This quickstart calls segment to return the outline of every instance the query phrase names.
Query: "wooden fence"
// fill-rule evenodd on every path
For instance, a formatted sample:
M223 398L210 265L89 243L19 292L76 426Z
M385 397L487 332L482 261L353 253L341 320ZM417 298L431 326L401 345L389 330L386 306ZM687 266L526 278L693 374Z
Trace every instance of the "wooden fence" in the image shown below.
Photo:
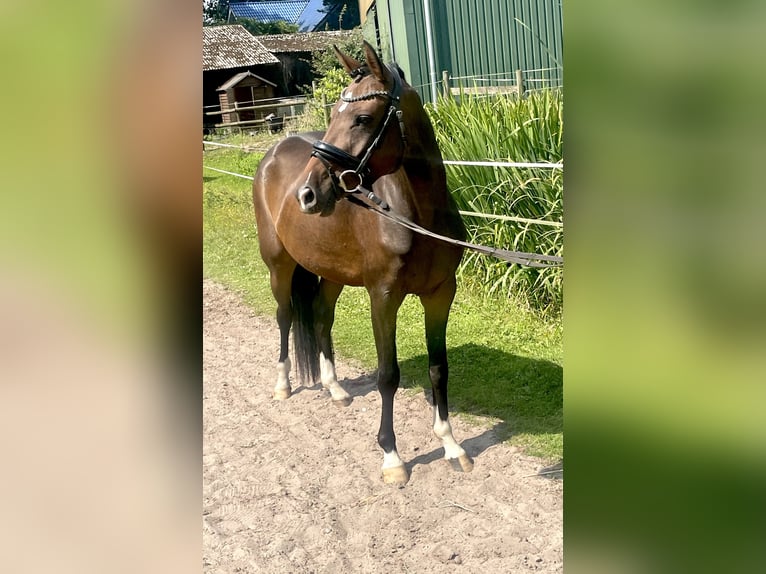
M452 77L448 71L442 71L442 93L444 97L449 98L461 95L483 95L516 94L523 97L526 92L561 87L560 71L552 68L533 70L515 70L512 78L508 78L508 74L491 74L484 76L464 76Z
M273 98L242 102L234 102L233 107L223 109L220 105L204 107L204 116L222 116L227 114L238 119L232 122L219 122L214 124L214 128L228 128L241 131L246 128L261 127L266 127L273 131L281 129L285 121L299 116L303 111L307 98L303 96L296 96L285 98ZM261 111L264 117L254 119L240 120L240 112Z

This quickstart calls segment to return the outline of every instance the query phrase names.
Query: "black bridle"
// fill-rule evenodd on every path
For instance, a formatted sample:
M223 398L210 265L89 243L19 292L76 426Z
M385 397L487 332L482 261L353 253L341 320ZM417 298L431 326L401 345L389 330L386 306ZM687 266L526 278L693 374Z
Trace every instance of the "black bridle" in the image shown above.
M346 96L346 89L341 93L340 100L346 103L351 103L381 97L386 98L389 102L389 106L384 118L379 124L361 156L355 156L337 147L322 140L317 141L313 145L312 155L320 160L327 170L337 191L339 187L344 191L335 194L340 197L344 193L356 193L365 185L369 188L372 183L370 179L371 174L367 164L378 147L388 127L395 115L398 121L401 137L406 147L406 138L402 115L400 108L400 100L402 89L402 81L398 70L389 64L388 68L392 76L393 84L391 91L377 90L357 96ZM352 76L363 77L368 73L361 68L352 71ZM381 206L385 203L375 196L369 197ZM344 170L337 176L333 165Z

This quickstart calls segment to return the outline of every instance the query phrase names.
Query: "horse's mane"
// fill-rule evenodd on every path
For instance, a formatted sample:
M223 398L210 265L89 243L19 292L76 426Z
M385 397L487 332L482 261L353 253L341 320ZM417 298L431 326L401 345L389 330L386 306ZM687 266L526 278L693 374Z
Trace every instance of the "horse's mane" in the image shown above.
M370 70L366 62L350 72L350 75L358 81L370 74ZM395 62L390 62L389 67L397 72L401 80L406 81L405 74L401 67Z

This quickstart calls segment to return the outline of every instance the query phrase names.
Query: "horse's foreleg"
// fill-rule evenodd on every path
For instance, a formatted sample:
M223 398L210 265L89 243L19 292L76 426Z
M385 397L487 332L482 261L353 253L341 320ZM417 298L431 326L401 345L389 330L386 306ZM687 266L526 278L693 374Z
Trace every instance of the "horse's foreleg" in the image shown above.
M393 423L393 407L394 397L400 381L400 373L397 360L395 336L397 313L403 299L403 295L389 292L371 292L372 321L378 359L378 387L382 400L381 420L378 435L378 442L384 452L382 471L384 483L406 483L410 477L397 451Z
M341 406L348 406L352 401L351 397L341 386L338 382L334 362L334 353L332 343L331 331L334 322L336 302L344 286L329 281L323 278L320 282L318 295L314 304L315 327L320 354L319 358L320 376L323 387L329 390L334 404Z
M429 360L429 376L432 384L434 403L433 412L434 416L433 429L435 434L442 442L445 453L445 458L452 466L456 470L468 472L473 469L473 462L454 438L448 418L448 368L446 346L446 329L449 312L455 293L456 287L454 278L446 282L432 295L420 297L425 313L425 321L427 345Z

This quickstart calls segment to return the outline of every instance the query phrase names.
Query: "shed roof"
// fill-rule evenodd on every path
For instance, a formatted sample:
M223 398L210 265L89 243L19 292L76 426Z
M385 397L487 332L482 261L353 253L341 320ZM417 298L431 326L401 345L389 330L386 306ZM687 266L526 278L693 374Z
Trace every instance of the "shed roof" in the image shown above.
M330 47L334 43L341 43L353 38L355 32L346 30L340 30L338 31L324 31L300 33L271 35L266 35L258 37L263 46L270 52L275 53L306 52L320 51Z
M242 25L225 25L221 26L209 26L203 27L203 70L215 70L265 64L275 64L279 61L253 36Z
M217 91L224 91L229 89L235 86L243 80L248 77L254 77L262 82L276 88L276 84L249 71L244 71L233 76L217 89Z

